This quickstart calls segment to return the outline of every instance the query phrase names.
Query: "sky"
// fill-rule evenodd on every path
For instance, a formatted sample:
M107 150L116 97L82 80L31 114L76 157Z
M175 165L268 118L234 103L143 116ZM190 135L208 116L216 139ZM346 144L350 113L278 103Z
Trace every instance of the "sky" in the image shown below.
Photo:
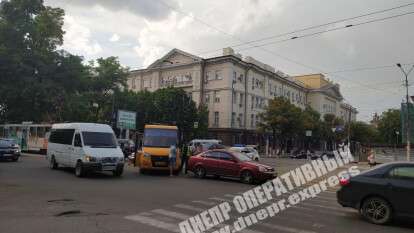
M358 120L369 121L374 112L380 113L390 108L398 108L405 95L405 88L402 84L405 77L395 64L400 62L406 70L414 63L414 31L412 25L414 13L382 21L370 23L293 40L288 40L293 37L373 20L406 13L414 12L414 5L345 22L337 23L310 30L240 46L233 46L242 43L270 37L312 26L408 4L414 1L400 0L227 0L45 0L46 5L63 8L65 12L65 32L63 48L74 54L81 55L87 60L117 55L123 65L135 69L145 67L175 48L206 58L221 55L220 49L231 46L244 56L250 56L290 75L297 75L323 72L332 81L340 84L341 90L346 102L356 107L359 111ZM414 71L409 78L409 83L414 83ZM409 91L413 95L414 88L410 87Z

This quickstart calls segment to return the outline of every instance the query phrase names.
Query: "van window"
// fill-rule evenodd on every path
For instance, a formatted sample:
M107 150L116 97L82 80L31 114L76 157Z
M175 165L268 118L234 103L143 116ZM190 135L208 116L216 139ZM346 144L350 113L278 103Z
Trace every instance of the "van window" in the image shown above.
M79 133L75 134L74 142L74 146L77 147L82 147L82 141Z
M72 145L72 141L75 129L53 129L50 135L49 141L52 143L71 145Z
M115 148L117 147L117 143L113 133L97 132L90 132L84 131L86 132L82 132L83 141L85 146L111 148Z

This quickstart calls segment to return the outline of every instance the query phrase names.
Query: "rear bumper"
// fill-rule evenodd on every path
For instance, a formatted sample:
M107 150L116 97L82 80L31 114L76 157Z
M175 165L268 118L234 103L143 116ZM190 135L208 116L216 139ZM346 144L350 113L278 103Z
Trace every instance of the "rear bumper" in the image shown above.
M336 192L337 200L338 203L343 207L348 207L356 209L358 209L358 203L355 203L352 199L352 194L351 194L346 191L345 192L342 188Z
M91 172L111 171L116 171L114 170L120 169L124 167L124 163L108 164L104 164L96 162L90 162L86 163L83 163L83 168L88 171Z
M20 152L16 153L17 152L0 152L0 159L11 159L15 158L20 157L21 153L20 155Z

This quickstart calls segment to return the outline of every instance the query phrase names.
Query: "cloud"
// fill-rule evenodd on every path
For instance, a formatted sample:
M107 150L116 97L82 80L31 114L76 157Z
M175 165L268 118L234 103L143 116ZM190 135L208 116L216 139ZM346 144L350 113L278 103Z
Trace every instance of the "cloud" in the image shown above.
M113 34L111 38L108 40L111 42L115 42L119 41L120 37L119 35L115 33L116 34Z
M171 9L159 2L164 0L69 0L64 0L72 5L76 5L84 8L85 9L98 5L108 10L113 11L127 11L132 13L143 17L150 20L161 20L167 17L171 13ZM167 4L177 8L177 3L175 0L171 0ZM58 0L49 0L49 2L56 1Z
M63 28L65 32L64 39L64 43L63 47L69 51L76 54L85 55L83 54L90 55L95 55L101 52L102 48L100 44L95 40L91 38L91 33L90 29L82 25L72 16L66 15L64 19L65 21Z

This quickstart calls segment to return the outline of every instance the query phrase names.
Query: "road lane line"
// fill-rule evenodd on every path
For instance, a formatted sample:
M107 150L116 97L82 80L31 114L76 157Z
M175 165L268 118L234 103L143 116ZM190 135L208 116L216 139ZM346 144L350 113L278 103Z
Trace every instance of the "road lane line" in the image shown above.
M151 217L148 217L140 215L129 215L131 216L126 216L123 218L130 220L141 223L147 225L162 229L168 231L179 233L180 231L177 224L173 224L157 220Z

